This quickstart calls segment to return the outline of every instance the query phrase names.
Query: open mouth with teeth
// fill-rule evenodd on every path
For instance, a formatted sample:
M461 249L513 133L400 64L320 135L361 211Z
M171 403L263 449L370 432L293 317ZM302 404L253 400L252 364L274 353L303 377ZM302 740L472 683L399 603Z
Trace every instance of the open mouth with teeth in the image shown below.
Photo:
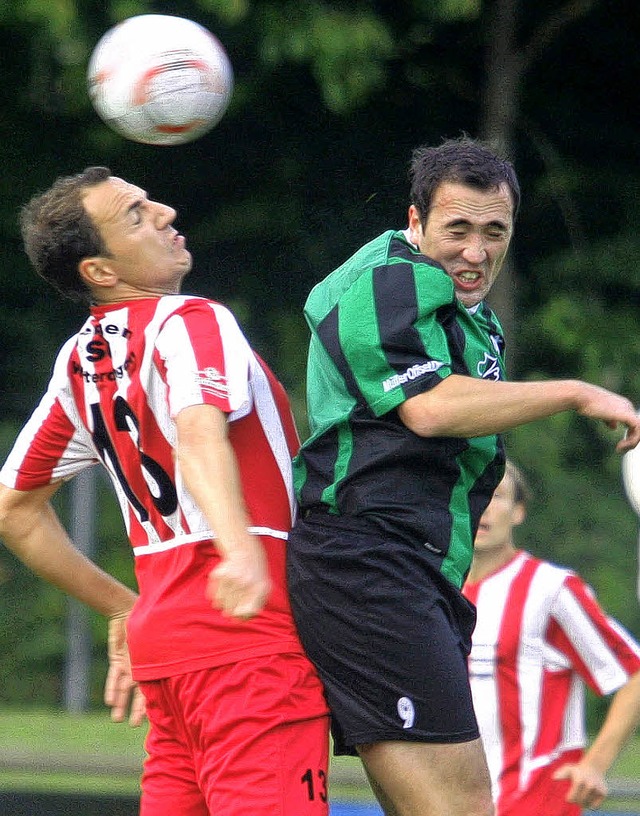
M481 273L474 271L465 271L455 274L455 279L463 283L472 284L477 282L481 277Z

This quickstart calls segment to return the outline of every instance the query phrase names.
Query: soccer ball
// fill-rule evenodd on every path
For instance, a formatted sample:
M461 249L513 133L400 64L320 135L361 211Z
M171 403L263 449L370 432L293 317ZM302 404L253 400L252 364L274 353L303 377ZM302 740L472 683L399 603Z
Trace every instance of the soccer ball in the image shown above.
M112 128L123 136L137 142L158 145L177 145L196 140L218 123L226 111L233 88L233 70L225 50L217 38L202 26L188 19L167 15L148 14L128 18L107 31L98 42L90 58L87 75L89 96L98 115Z
M633 510L640 516L640 446L638 446L626 452L622 458L622 469L623 483L627 498Z

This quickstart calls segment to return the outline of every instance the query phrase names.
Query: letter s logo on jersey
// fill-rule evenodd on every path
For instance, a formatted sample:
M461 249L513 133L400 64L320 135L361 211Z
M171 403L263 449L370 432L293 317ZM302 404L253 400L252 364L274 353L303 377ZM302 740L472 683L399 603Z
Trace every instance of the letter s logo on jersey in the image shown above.
M498 381L502 379L502 374L498 358L491 355L485 352L483 360L478 363L477 368L478 377L495 381Z
M91 362L98 362L106 356L108 348L105 342L101 338L97 337L87 343L86 347L87 355L87 360Z

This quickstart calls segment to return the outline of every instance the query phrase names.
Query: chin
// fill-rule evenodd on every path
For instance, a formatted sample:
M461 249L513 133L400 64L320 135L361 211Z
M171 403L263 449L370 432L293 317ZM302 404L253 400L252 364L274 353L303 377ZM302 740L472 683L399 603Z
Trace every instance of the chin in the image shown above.
M471 308L477 306L483 299L483 297L478 295L467 293L456 293L457 298L462 305L466 308Z

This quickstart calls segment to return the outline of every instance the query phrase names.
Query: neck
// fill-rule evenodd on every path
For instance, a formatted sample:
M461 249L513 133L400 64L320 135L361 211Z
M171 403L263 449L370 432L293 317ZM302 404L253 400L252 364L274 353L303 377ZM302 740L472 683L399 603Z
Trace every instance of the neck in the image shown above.
M116 280L112 285L104 286L89 285L92 301L99 305L109 305L122 302L140 299L160 298L166 295L180 294L182 283L189 269L181 269L174 274L154 283L142 284L132 284L120 279Z
M160 298L166 295L176 294L180 294L180 286L163 289L142 289L130 287L120 287L117 289L106 291L92 291L92 302L98 305L109 305L141 299Z
M506 564L513 558L517 551L513 542L507 542L504 546L483 550L475 549L471 567L468 578L468 582L476 582L483 579L497 570Z

